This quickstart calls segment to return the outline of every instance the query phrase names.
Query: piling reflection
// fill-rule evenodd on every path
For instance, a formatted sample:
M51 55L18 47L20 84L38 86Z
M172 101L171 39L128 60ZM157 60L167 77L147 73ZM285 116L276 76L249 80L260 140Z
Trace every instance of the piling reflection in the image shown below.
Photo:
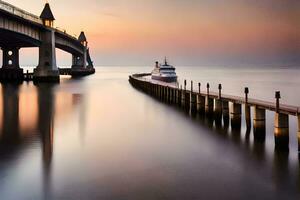
M289 152L281 151L275 151L274 156L273 175L274 182L277 188L277 189L284 190L289 188L290 187L291 187L289 179L290 174L289 165Z

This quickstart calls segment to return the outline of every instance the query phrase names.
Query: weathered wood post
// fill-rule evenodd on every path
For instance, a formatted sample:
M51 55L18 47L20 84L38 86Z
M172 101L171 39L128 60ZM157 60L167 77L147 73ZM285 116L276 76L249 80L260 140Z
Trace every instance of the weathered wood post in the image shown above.
M165 86L166 93L166 97L165 95L166 98L165 100L168 104L169 100L169 86Z
M187 82L188 81L184 80L184 87L182 91L181 98L181 106L184 107L186 106L186 90Z
M166 87L164 86L162 86L163 93L162 96L162 100L165 101L166 97Z
M251 128L251 106L249 106L248 101L249 88L247 86L244 91L245 93L245 117L247 130L250 130Z
M298 123L298 131L297 135L298 141L298 152L300 155L300 115L299 110L297 115Z
M191 95L189 91L187 90L185 90L185 110L188 111L189 111L190 107L191 99Z
M198 83L198 88L197 103L197 111L200 113L204 113L205 109L205 97L201 95L201 83Z
M242 108L240 103L232 102L231 105L230 115L231 121L231 126L233 130L240 130L241 126L241 116Z
M255 106L254 109L253 128L254 126L254 139L256 140L263 141L265 140L266 132L266 110L257 106Z
M194 94L193 87L193 81L191 81L191 98L190 96L191 100L191 111L192 113L196 113L197 111L197 96L195 92Z
M182 85L181 85L179 90L178 91L178 97L177 102L178 100L178 106L181 107L182 103Z
M224 126L225 128L229 127L229 118L230 120L229 113L230 113L229 110L229 102L225 100L222 100L222 110L223 120Z
M274 126L275 132L274 130L275 138L275 149L278 150L288 150L289 148L289 116L286 114L280 113L280 105L279 101L281 97L280 93L278 90L275 94L276 102L276 106L275 121Z
M213 112L214 104L213 99L209 97L211 96L208 95L210 95L209 91L210 87L209 83L207 83L207 95L205 101L205 111L206 115L211 116Z
M169 88L170 92L170 98L169 103L172 104L173 102L173 98L174 100L173 95L173 88L171 87Z
M222 114L222 98L221 96L222 86L220 83L218 86L219 95L218 93L218 97L219 98L215 99L214 112L216 119L221 120Z

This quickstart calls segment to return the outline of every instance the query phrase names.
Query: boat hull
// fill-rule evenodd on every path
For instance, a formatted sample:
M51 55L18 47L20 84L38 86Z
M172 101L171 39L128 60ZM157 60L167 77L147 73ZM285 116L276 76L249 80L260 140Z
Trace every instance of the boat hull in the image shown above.
M154 81L155 80L166 82L170 82L168 83L173 82L177 82L177 77L168 77L156 76L152 75L151 77Z

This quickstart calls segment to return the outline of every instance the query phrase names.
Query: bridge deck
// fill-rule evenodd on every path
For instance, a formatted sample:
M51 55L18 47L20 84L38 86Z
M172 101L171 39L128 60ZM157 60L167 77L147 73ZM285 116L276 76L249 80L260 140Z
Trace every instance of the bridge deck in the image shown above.
M8 3L1 0L0 1L0 10L4 11L11 14L12 15L17 16L21 18L30 22L44 26L42 20L36 15L30 13L13 5ZM75 40L77 40L77 38L75 34L74 36L67 33L66 30L61 30L61 29L57 27L55 28L50 28L52 29L68 38Z
M179 86L175 84L166 83L159 81L154 80L145 78L147 76L152 75L148 73L143 73L145 74L135 74L131 76L130 77L134 79L146 82L149 82L153 84L160 85L176 89L179 89ZM248 98L248 105L252 106L256 106L260 108L272 111L276 111L276 106L275 102L264 101L262 100L252 98ZM300 114L300 107L289 105L284 104L280 104L280 113L296 116ZM235 103L244 104L246 103L245 97L234 96L234 95L223 94L222 93L221 98L223 101L227 101ZM210 91L209 96L210 97L217 99L219 98L219 94L215 92ZM193 91L193 95L194 94L200 95L205 97L209 95L206 93L201 92L201 93ZM191 91L189 90L185 90L189 93L191 93Z

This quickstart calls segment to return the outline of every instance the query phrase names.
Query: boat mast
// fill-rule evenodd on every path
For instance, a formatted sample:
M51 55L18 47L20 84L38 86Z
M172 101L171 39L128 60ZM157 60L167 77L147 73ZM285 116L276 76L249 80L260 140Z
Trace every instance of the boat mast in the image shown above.
M169 65L167 63L167 59L165 55L165 65Z

